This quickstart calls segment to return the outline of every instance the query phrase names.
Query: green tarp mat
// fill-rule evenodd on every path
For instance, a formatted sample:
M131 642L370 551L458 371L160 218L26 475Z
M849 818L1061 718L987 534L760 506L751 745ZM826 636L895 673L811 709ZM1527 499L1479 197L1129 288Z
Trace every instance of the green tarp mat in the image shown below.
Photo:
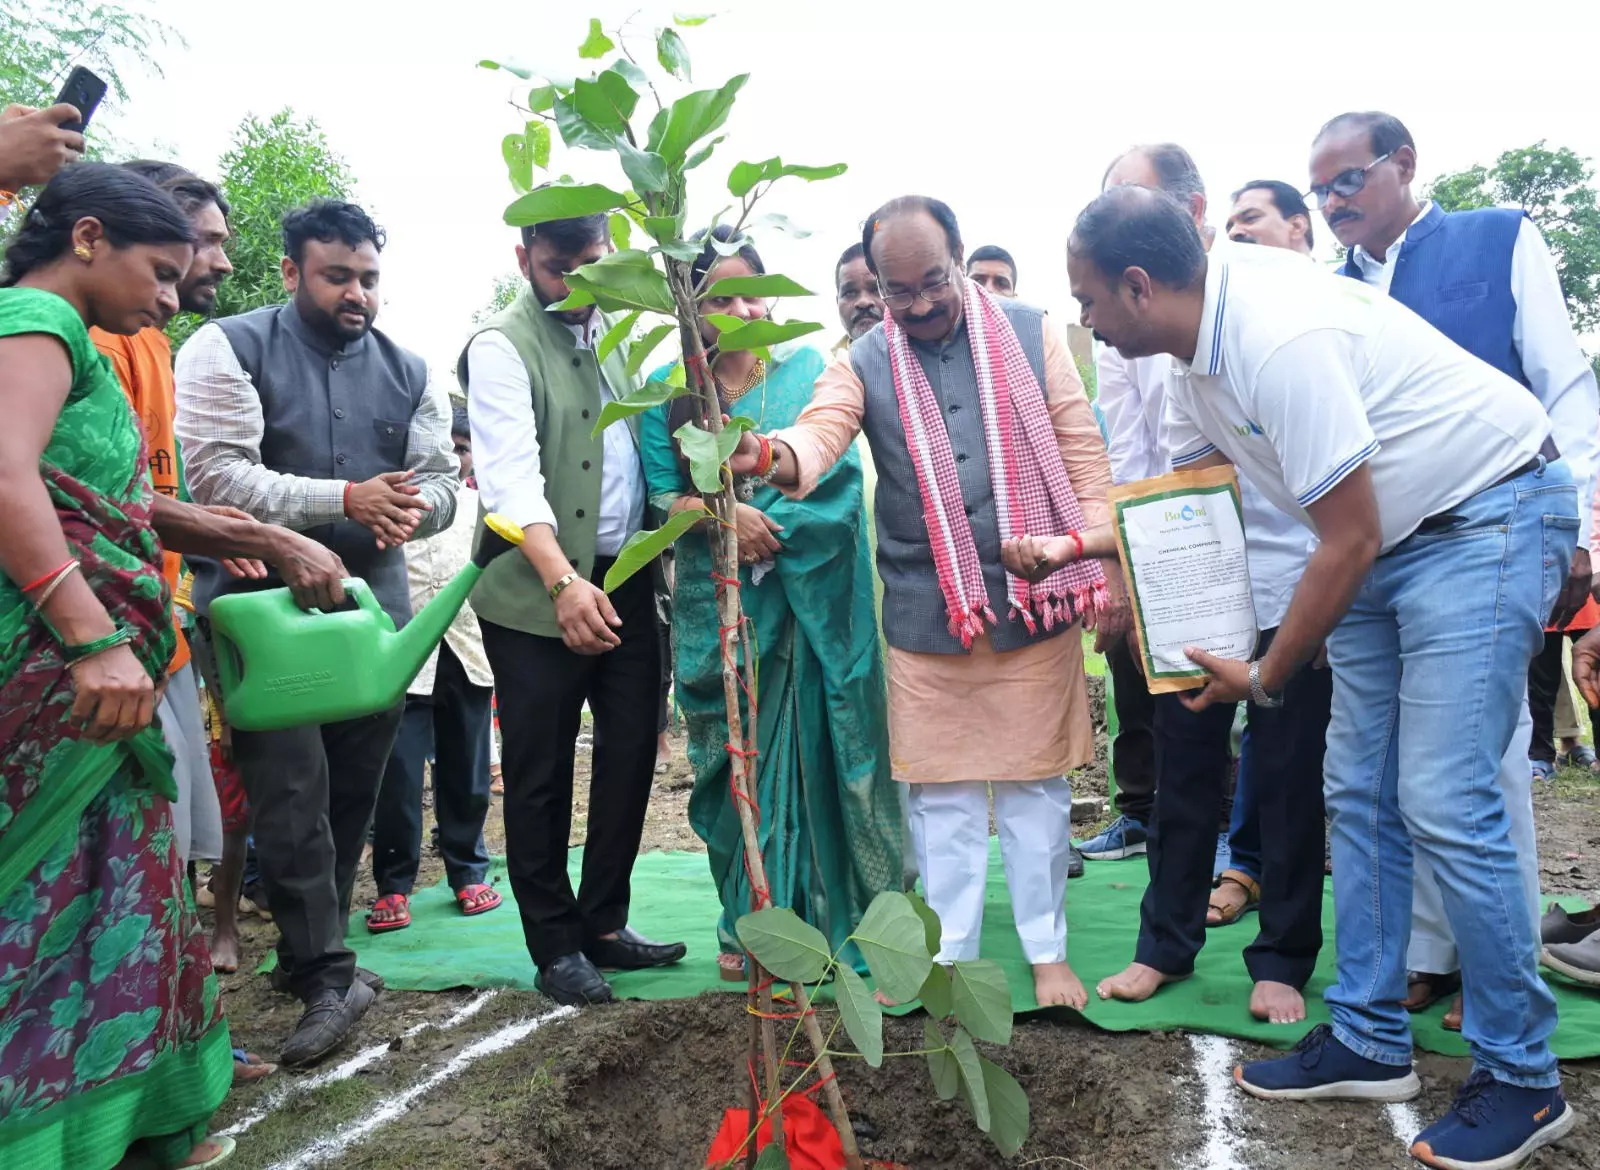
M1122 861L1089 863L1087 876L1068 883L1069 957L1092 995L1084 1020L1110 1031L1183 1029L1229 1035L1287 1048L1310 1026L1275 1027L1253 1021L1247 1010L1250 982L1241 955L1256 930L1254 914L1235 925L1210 931L1193 979L1167 987L1143 1005L1101 1001L1092 993L1095 982L1122 969L1132 959L1147 868L1143 857ZM444 883L417 892L411 902L412 926L383 936L369 934L360 915L353 916L350 943L363 965L383 976L392 990L437 991L460 987L533 989L534 974L502 863L497 862L490 875L506 902L496 910L470 919L461 915ZM741 991L743 986L719 979L714 928L719 907L703 853L654 851L640 856L634 871L631 925L652 940L685 940L689 957L672 967L610 976L621 997L651 1000L692 997L707 990ZM997 844L992 840L982 954L1005 967L1017 1012L1035 1011L1031 974L1016 937ZM1560 1025L1553 1045L1563 1060L1600 1056L1600 995L1546 971L1560 1006ZM1325 945L1307 996L1311 1024L1328 1019L1320 994L1333 978L1331 883L1324 896ZM1440 1028L1445 1002L1413 1017L1417 1045L1446 1055L1466 1055L1463 1039ZM572 880L577 884L581 853L572 852Z

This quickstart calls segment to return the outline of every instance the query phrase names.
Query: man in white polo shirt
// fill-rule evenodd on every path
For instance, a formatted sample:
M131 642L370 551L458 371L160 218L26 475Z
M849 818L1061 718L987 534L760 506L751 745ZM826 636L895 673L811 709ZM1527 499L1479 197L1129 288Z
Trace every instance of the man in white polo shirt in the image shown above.
M1269 652L1250 664L1190 651L1212 678L1188 703L1195 708L1249 697L1259 705L1280 701L1284 684L1326 641L1336 684L1324 772L1332 823L1339 979L1326 993L1334 1024L1314 1028L1288 1057L1235 1069L1240 1087L1263 1098L1405 1100L1419 1094L1404 998L1413 845L1437 874L1471 994L1465 1029L1475 1067L1450 1113L1418 1134L1411 1153L1431 1166L1510 1166L1575 1125L1548 1041L1557 1021L1554 1000L1537 973L1538 950L1496 773L1515 724L1525 673L1574 551L1578 526L1576 492L1539 403L1515 382L1454 345L1402 305L1276 249L1238 250L1208 259L1188 214L1160 192L1128 187L1105 192L1080 215L1069 245L1069 277L1085 323L1128 356L1171 353L1184 373L1168 387L1166 423L1176 468L1234 462L1274 504L1312 527L1320 538Z

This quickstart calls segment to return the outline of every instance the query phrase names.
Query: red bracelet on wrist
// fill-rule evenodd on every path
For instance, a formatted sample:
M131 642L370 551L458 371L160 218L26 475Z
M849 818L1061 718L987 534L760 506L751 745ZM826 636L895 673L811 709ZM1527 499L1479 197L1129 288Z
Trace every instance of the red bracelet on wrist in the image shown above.
M66 570L68 566L74 563L74 558L69 557L67 561L29 583L20 587L20 593L30 593L48 583Z
M347 518L349 515L349 504L350 496L354 486L353 481L347 481L343 491L342 500L342 510Z
M1076 547L1076 553L1077 559L1082 559L1084 555L1084 543L1079 534L1075 531L1069 531L1065 534L1072 539Z
M774 458L774 448L770 439L763 435L756 435L760 450L754 475L759 478L768 475L772 469Z

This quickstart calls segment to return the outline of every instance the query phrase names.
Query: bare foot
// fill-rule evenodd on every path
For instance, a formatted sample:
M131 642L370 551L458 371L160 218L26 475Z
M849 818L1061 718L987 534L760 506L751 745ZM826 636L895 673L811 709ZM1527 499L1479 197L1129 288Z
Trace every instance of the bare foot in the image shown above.
M196 1144L191 1150L190 1155L179 1165L183 1167L201 1166L231 1149L232 1145L231 1139L206 1138Z
M1463 1024L1464 1001L1462 994L1457 994L1452 1001L1451 1005L1442 1018L1441 1025L1444 1029L1455 1032L1461 1031Z
M209 948L213 969L220 973L233 973L237 971L239 960L239 940L235 933L224 933L218 930L213 932L209 944Z
M1168 975L1142 964L1134 963L1117 975L1104 979L1096 988L1101 999L1115 999L1127 1002L1142 1002L1154 994L1162 986L1187 979L1189 975L1175 976Z
M1291 1024L1304 1021L1306 1017L1305 1004L1300 991L1288 985L1270 981L1255 982L1248 1008L1252 1016L1258 1020L1275 1024Z
M1036 1001L1041 1007L1052 1006L1066 1006L1081 1012L1086 1008L1088 1000L1087 991L1068 963L1064 962L1035 964L1033 968Z

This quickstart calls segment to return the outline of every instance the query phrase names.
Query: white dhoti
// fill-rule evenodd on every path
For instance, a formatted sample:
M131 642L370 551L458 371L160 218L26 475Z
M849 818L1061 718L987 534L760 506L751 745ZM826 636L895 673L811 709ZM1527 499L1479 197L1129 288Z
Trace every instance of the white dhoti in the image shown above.
M1532 795L1532 775L1528 754L1534 725L1525 693L1519 717L1498 774L1510 822L1510 838L1518 856L1531 923L1537 932L1540 915L1540 880ZM1443 975L1459 970L1459 960L1455 939L1447 921L1436 880L1426 859L1414 853L1414 891L1412 931L1407 958L1408 970Z
M942 936L938 962L978 959L988 870L988 783L982 780L908 784L907 791L910 826L927 901L941 920ZM994 811L1016 928L1030 964L1061 962L1066 958L1065 886L1070 852L1071 812L1070 783L1064 776L1043 780L994 782Z
M174 779L178 795L172 806L175 843L181 863L194 859L220 860L222 850L221 810L210 765L209 741L200 704L198 688L192 665L187 664L170 675L167 687L156 712L164 739L175 758Z

